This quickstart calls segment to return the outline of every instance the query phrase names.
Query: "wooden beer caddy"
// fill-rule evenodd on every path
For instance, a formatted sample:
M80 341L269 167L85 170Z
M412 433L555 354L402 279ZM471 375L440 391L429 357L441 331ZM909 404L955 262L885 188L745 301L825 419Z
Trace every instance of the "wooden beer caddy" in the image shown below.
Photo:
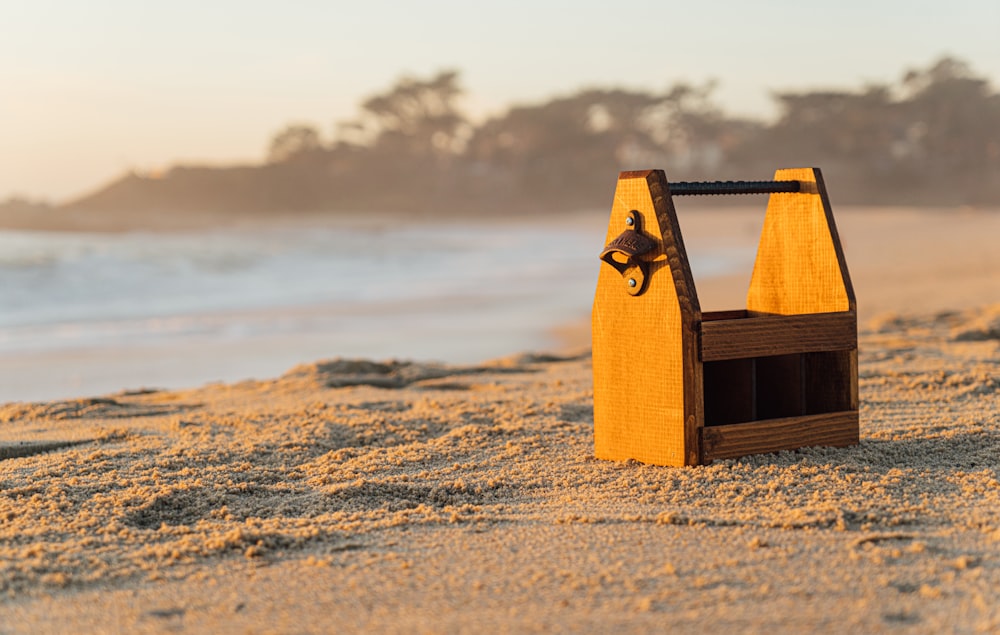
M820 170L811 168L777 170L773 181L669 183L663 171L621 172L616 188L593 306L594 445L597 458L677 466L707 464L714 460L814 446L848 446L859 442L856 301ZM702 313L672 199L680 195L770 193L745 309Z

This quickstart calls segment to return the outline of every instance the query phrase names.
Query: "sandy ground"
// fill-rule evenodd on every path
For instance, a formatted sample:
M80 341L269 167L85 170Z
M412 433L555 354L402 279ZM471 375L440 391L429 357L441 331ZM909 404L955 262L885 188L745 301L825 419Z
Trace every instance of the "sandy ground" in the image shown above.
M998 215L972 212L943 217L925 212L883 210L878 213L837 214L863 315L859 361L862 443L849 449L813 448L677 470L593 459L591 370L588 356L522 355L468 367L339 360L304 364L277 379L70 401L0 405L0 632L530 632L569 631L630 632L1000 632L1000 261ZM697 279L705 308L739 308L745 281ZM722 225L702 215L681 220L689 242ZM755 240L754 230L731 218L718 239Z

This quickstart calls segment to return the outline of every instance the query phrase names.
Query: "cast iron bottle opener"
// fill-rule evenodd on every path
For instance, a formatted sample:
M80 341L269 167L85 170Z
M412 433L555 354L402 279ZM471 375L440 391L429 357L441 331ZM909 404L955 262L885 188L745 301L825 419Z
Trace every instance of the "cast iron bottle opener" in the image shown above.
M621 274L625 283L627 293L634 296L641 294L644 290L649 271L649 262L641 257L654 249L656 243L641 232L641 218L638 212L634 210L629 212L625 220L627 227L621 234L606 245L600 256L601 260L609 264Z

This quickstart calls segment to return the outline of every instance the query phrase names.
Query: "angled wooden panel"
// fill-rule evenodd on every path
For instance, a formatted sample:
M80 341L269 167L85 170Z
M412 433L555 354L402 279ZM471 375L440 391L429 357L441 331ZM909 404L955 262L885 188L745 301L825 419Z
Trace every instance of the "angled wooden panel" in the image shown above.
M854 294L820 171L814 168L777 170L774 180L799 180L803 186L799 193L777 193L770 196L747 299L747 309L752 313L766 313L784 315L848 311L856 310Z
M627 229L626 219L630 211L638 211L642 232L656 243L653 250L641 257L650 263L645 290L639 296L628 293L623 276L610 265L601 263L592 316L594 393L595 457L616 460L634 459L646 463L665 465L690 465L700 463L698 427L702 419L702 370L698 358L695 326L700 320L700 308L665 176L662 171L624 172L619 177L610 217L606 245Z

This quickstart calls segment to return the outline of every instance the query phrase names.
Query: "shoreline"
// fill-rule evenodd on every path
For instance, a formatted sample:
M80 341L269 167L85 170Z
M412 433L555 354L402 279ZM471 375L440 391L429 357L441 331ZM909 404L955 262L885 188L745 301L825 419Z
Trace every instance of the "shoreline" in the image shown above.
M506 306L478 314L475 301L439 304L414 300L367 309L369 318L383 330L367 332L360 325L346 329L344 320L357 322L366 314L345 306L312 306L215 312L163 320L200 320L208 338L192 336L175 342L175 351L166 340L137 340L88 349L8 351L0 368L0 385L19 388L12 397L24 401L75 395L88 396L139 386L190 387L206 381L235 381L276 375L295 364L328 357L399 358L469 363L518 352L543 349L560 354L589 349L589 307L594 289L580 287L577 315L526 323L519 316L533 315L533 306ZM1000 250L995 249L995 236L1000 235L1000 213L957 210L945 215L907 208L847 208L835 214L857 296L861 323L892 313L948 312L978 306L1000 296ZM686 208L678 212L689 254L705 254L721 247L748 255L739 273L700 277L696 261L692 266L703 311L742 308L752 266L752 256L763 219L763 208L728 208L707 210ZM593 259L582 277L595 276L599 265L596 256L604 231L606 213L582 212L572 216L540 218L532 222L543 232L575 231L593 234ZM483 335L454 337L448 333L481 323L485 318L493 321L492 331L480 329ZM72 389L61 392L30 389L61 375ZM267 323L290 319L304 325L297 332L268 331ZM419 328L391 325L391 316L419 315ZM251 358L254 348L275 351L272 361ZM227 339L226 330L253 333L262 328L261 335ZM524 227L522 220L507 219L498 226ZM191 369L211 368L211 373L192 376ZM99 384L87 380L103 373L109 378ZM117 381L109 372L116 363L120 369ZM371 338L379 334L387 340L377 345ZM507 310L507 318L489 315Z

